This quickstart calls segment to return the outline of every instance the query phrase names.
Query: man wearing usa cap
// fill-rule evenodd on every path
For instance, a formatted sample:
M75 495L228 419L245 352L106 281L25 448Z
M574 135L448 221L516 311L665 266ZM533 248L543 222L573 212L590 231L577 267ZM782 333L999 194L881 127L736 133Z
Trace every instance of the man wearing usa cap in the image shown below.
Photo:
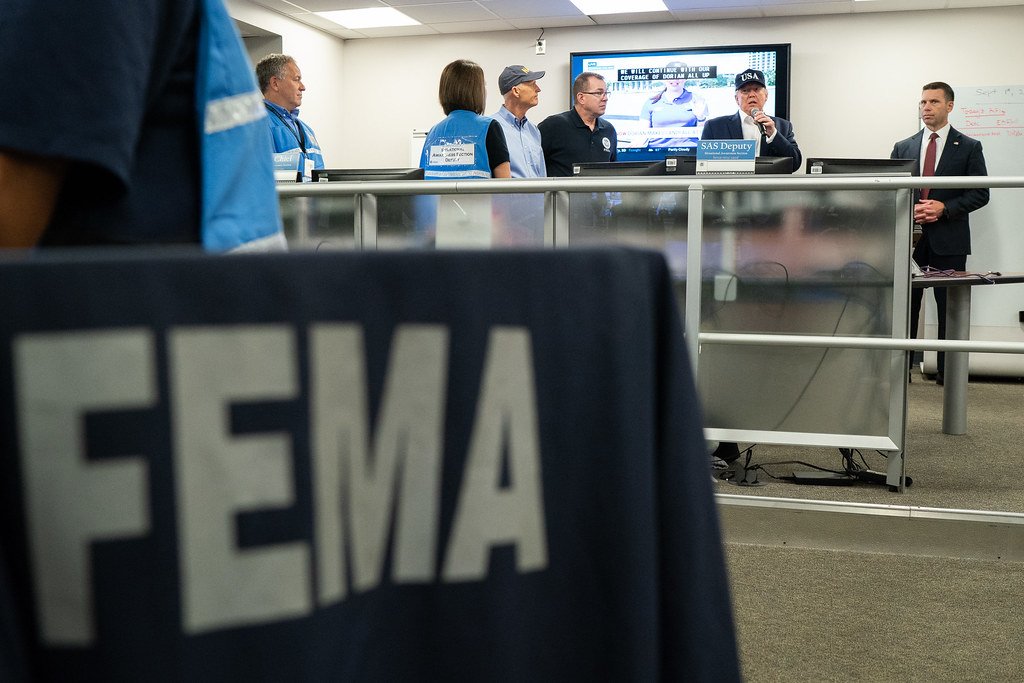
M540 88L537 81L544 76L545 71L532 71L524 65L511 65L504 68L498 78L499 91L504 98L504 105L491 117L499 123L504 131L510 158L512 178L546 177L546 169L539 128L526 118L527 111L538 104Z
M768 96L764 73L755 69L746 69L735 77L735 97L739 110L736 114L713 118L706 122L702 132L702 139L720 140L725 139L752 139L758 141L757 154L761 156L788 157L793 158L793 171L800 167L802 157L795 138L792 124L787 120L765 114L763 108ZM730 464L742 455L735 442L720 442L712 454L714 463L716 458Z
M767 115L762 109L768 98L765 76L760 70L746 69L735 77L735 97L739 110L736 114L709 119L704 126L701 139L752 139L758 141L757 154L761 156L788 157L793 158L793 171L800 168L802 156L797 144L791 122L781 118Z

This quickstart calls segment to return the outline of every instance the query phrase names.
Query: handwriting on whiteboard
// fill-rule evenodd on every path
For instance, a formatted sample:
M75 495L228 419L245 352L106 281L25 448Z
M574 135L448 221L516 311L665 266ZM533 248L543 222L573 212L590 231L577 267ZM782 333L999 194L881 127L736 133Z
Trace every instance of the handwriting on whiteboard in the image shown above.
M961 120L959 125L972 137L1008 137L1013 138L1024 137L1024 86L1012 86L1008 87L980 87L972 89L971 95L967 97L971 104L960 109Z

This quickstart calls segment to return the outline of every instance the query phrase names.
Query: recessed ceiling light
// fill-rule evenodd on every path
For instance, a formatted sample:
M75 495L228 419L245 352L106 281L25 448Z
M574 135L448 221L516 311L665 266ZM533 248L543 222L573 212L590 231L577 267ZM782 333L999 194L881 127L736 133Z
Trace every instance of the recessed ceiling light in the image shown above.
M631 0L627 3L622 0L570 0L583 14L592 15L663 11L667 11L667 8L662 0Z
M352 29L421 25L418 21L390 7L315 12L316 15L335 23L345 28Z

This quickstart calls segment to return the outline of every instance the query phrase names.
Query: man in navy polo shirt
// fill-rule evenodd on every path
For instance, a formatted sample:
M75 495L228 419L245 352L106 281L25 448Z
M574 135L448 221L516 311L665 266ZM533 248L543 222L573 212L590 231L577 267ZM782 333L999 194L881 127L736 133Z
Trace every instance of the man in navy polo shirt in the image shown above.
M601 75L591 72L583 72L575 79L572 90L574 102L574 108L562 113L550 116L539 124L548 176L573 176L573 164L583 162L599 162L616 161L617 134L613 126L600 118L604 113L607 105L608 93L605 81Z

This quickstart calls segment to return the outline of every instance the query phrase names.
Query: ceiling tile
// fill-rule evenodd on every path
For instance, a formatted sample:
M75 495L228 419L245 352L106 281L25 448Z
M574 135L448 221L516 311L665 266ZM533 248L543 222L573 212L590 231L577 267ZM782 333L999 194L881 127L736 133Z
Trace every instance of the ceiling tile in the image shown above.
M746 6L742 7L725 7L714 9L704 9L674 10L671 13L676 20L683 21L694 21L747 18L761 18L763 15L761 8L754 6Z
M574 17L534 17L514 18L508 19L509 23L513 25L518 29L533 29L567 27L586 26L591 26L596 24L587 15L581 15Z
M380 28L363 28L359 29L359 33L371 38L384 37L419 36L420 35L435 35L439 32L429 26L423 25L417 26L384 27Z
M505 21L495 19L487 21L453 22L449 23L436 23L430 24L441 33L460 33L483 32L514 30L516 27Z
M384 7L387 5L379 0L292 0L292 4L298 5L308 12L316 12Z
M307 10L293 3L287 2L284 0L248 0L253 4L264 7L284 14L293 15L291 14L305 13Z
M672 22L674 19L670 12L644 12L594 15L590 15L595 22L599 24L618 24L641 23Z
M836 13L836 9L842 12L849 12L853 0L758 0L759 4L766 7L785 6L813 5L820 6L827 13Z
M669 12L638 13L586 16L567 0L246 0L252 3L292 17L299 21L345 39L509 30L659 22L666 21L689 21L877 12L1006 6L1024 6L1024 0L875 0L871 2L856 2L852 0L664 0ZM339 27L314 16L312 12L363 8L368 7L393 7L426 25L420 26L352 30Z
M941 9L945 8L946 0L875 0L871 2L852 2L853 10L854 13L868 13L873 12L896 11L918 10Z
M305 13L303 14L292 15L292 18L314 27L328 31L340 28L344 28L335 23L312 13Z
M326 31L330 34L345 39L353 39L368 38L357 30L347 29L341 27L337 27Z
M425 24L495 20L495 15L487 10L476 2L450 2L452 3L413 5L396 8L404 14L420 22Z
M780 17L785 16L797 16L852 13L852 2L813 2L796 4L791 2L775 4L763 7L764 16Z
M568 0L479 0L482 5L497 16L506 19L553 17L581 17L585 15Z
M464 0L379 0L384 4L398 8L403 7L434 4L456 3L466 1Z
M722 8L758 6L760 0L663 0L666 6L669 11L684 10L714 10Z

